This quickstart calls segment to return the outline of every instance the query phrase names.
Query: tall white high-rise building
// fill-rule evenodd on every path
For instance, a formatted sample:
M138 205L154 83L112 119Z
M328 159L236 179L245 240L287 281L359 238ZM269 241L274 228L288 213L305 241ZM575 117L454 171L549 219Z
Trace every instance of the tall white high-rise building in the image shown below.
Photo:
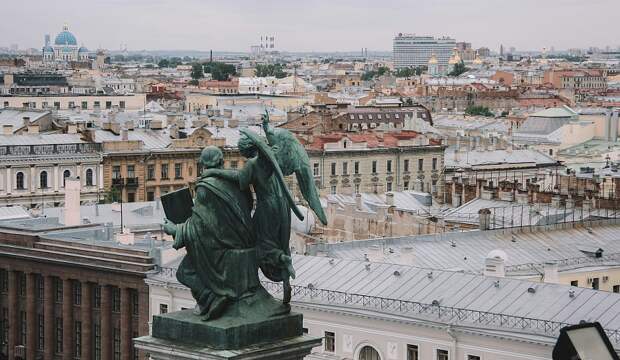
M435 38L431 36L417 36L414 34L406 34L400 33L393 39L393 59L395 68L402 68L422 66L426 66L430 58L434 54L439 65L443 66L447 66L453 50L456 46L456 40L448 37Z

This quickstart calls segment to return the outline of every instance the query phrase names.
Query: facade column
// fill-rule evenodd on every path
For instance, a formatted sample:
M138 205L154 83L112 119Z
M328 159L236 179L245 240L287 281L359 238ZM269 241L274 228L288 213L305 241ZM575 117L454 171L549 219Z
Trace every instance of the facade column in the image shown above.
M37 277L35 273L28 273L26 279L27 286L26 293L27 300L26 309L27 333L26 344L26 359L28 360L35 359L37 347L36 341L38 328L37 324L36 303L36 281Z
M12 192L12 172L10 167L8 166L7 165L6 172L6 192L7 194L11 194Z
M59 164L54 164L53 176L53 180L54 184L53 183L54 189L54 191L57 192L59 191Z
M55 301L54 296L54 278L51 276L45 276L44 281L44 360L53 360L54 354L54 321L55 323L54 314L54 305Z
M63 360L69 360L73 359L73 338L74 334L73 317L73 290L72 281L69 279L63 279L63 302L62 307L63 317L62 315L63 323Z
M82 340L81 338L82 348L81 359L89 359L93 358L92 341L92 297L93 291L91 283L87 282L82 282L81 289L82 287L82 301L81 306Z
M18 315L17 306L18 289L17 288L18 283L17 278L17 272L13 270L8 270L8 342L8 358L13 359L15 355L15 348L17 344Z
M101 360L111 360L113 355L112 342L111 300L111 287L108 285L101 285L101 309L100 313L101 319Z
M132 351L131 353L132 346L132 340L131 303L130 288L124 286L121 290L121 300L120 304L121 318L120 328L121 334L121 360L131 360Z

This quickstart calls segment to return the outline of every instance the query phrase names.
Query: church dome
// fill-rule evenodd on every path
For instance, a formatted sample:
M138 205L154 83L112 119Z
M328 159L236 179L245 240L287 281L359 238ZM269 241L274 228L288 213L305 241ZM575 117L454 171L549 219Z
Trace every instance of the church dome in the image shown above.
M72 33L68 31L68 29L67 25L65 25L62 32L57 35L55 39L55 45L68 45L77 46L77 41L75 37Z
M429 65L436 64L438 63L437 57L436 57L434 53L433 52L428 62Z
M82 46L82 47L79 48L78 52L81 53L87 53L88 51L88 49L87 48Z
M54 52L53 48L50 46L44 46L43 49L44 52Z

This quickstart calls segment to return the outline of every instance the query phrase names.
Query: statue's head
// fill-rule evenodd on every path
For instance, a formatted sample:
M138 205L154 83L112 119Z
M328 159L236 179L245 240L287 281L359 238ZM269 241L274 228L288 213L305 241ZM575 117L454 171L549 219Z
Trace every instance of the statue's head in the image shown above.
M239 140L238 143L238 148L242 156L246 158L252 158L256 156L257 150L256 146L252 140L247 136L246 135L242 135Z
M213 168L222 168L224 163L223 158L223 153L218 147L214 146L207 146L202 150L200 158L200 163L202 167L206 169Z

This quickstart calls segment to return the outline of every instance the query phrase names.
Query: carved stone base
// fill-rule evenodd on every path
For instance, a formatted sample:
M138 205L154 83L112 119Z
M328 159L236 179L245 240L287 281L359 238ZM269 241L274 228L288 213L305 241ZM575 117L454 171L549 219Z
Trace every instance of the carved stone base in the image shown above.
M147 353L152 360L196 360L200 359L211 360L301 360L311 352L312 348L321 345L322 338L317 338L306 335L301 335L293 338L255 345L250 347L234 350L219 350L207 347L202 347L198 345L186 344L173 341L155 338L151 336L146 336L134 339L134 343L137 348Z
M303 318L301 314L292 313L280 316L270 317L234 317L230 316L206 322L192 313L192 310L183 310L153 317L152 337L159 339L199 346L207 346L213 349L239 349L262 343L268 343L284 339L297 337L303 335Z

